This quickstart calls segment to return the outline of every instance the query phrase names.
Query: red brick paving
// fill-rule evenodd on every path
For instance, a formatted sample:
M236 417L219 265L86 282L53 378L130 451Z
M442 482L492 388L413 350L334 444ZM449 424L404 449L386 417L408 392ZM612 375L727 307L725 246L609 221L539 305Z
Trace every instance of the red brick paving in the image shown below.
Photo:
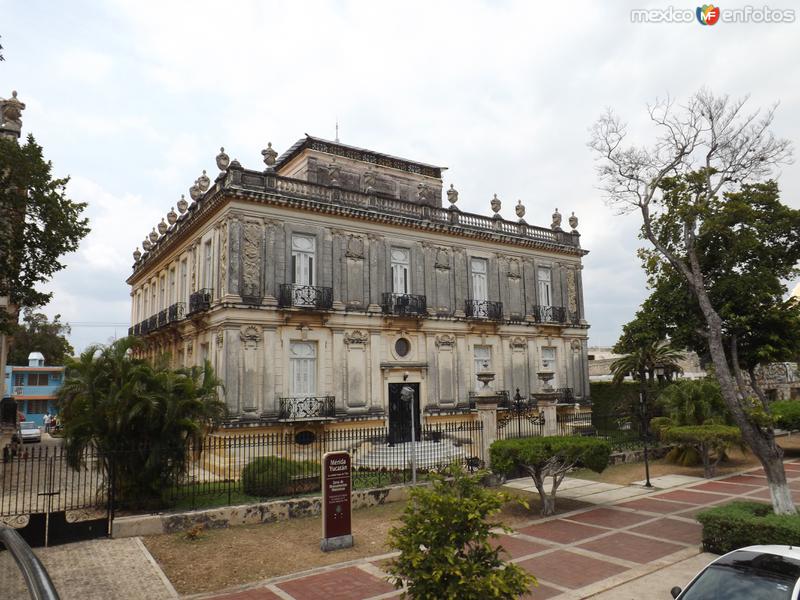
M263 587L261 588L256 588L226 595L214 596L212 600L283 600L273 592Z
M640 523L652 518L646 515L609 508L599 508L567 518L571 519L570 520L597 526L607 527L617 529Z
M800 471L800 464L796 463L784 463L784 469L787 471Z
M545 600L554 596L556 596L562 593L561 591L555 588L539 583L538 587L532 587L530 592L520 597L520 600Z
M660 514L673 513L689 508L689 504L647 498L631 501L616 506Z
M555 584L572 589L576 589L615 575L627 570L625 567L604 561L591 558L564 550L561 550L528 559L518 563L524 568L536 576Z
M743 484L753 486L761 486L765 485L766 478L762 477L755 477L751 475L736 475L720 479L719 481L728 483L732 483Z
M519 532L536 538L542 538L551 541L565 544L607 533L608 529L602 529L559 519L539 524L536 524L520 529Z
M725 495L701 492L694 492L687 490L675 490L677 491L668 492L664 494L660 494L657 498L667 500L674 500L691 504L709 504L721 500L730 499L730 497Z
M371 575L356 567L349 567L284 582L276 585L282 590L293 596L297 600L361 600L393 591L394 587L387 582Z
M507 553L500 556L515 558L543 551L548 549L552 549L552 546L548 546L538 543L533 542L516 537L507 535L502 535L491 542L494 547L501 545Z
M700 485L692 486L690 490L714 492L722 493L732 495L737 495L746 494L753 491L753 487L749 485L725 482L717 481L711 481Z
M642 537L623 532L619 532L600 539L580 544L580 548L621 559L643 564L653 561L678 551L683 550L685 546L672 543L661 540L656 540Z
M691 523L677 519L664 518L628 530L633 533L638 533L682 543L689 544L700 544L702 537L702 526L698 523Z

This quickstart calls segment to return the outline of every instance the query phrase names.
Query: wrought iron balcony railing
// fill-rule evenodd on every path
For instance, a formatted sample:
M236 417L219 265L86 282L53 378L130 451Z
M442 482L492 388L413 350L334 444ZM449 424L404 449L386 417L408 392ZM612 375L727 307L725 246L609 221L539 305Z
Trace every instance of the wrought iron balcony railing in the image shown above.
M133 326L128 328L128 336L130 336L134 335L134 328Z
M184 302L178 302L171 305L168 309L168 322L173 323L177 322L185 318L186 314L185 307L186 306Z
M140 334L143 335L149 333L149 321L148 319L144 319L140 324Z
M279 398L279 408L278 419L297 421L331 418L335 416L335 396L325 396L323 397L293 397Z
M408 315L422 316L427 314L427 306L426 297L421 295L390 293L384 293L382 297L382 309L384 314L392 314L401 316Z
M168 322L168 309L164 309L159 312L157 316L157 323L159 328L166 326Z
M293 284L281 284L279 290L279 306L285 308L291 307L302 308L310 310L331 310L333 302L333 290L329 287L310 286Z
M141 333L141 327L142 323L141 322L137 323L133 326L133 335L138 337Z
M573 388L566 387L564 388L557 388L556 391L559 395L558 402L560 403L573 404L577 402L574 395Z
M203 288L191 294L189 300L189 314L207 310L210 308L213 293L213 289L207 288Z
M542 323L567 323L567 312L564 307L556 306L542 306L538 305L533 307L533 315L536 321Z
M148 323L148 332L153 332L158 329L158 315L154 314L147 319Z
M465 313L468 318L494 320L501 320L503 316L503 308L501 302L470 300L465 300Z

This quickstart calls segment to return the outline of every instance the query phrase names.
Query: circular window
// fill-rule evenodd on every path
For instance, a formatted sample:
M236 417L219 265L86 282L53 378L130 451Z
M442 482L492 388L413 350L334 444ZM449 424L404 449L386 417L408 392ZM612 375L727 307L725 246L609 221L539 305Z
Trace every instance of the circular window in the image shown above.
M307 430L302 430L304 431L297 432L295 436L295 440L296 444L301 445L308 445L314 443L316 440L316 435L313 431Z
M395 351L398 356L403 357L409 354L411 349L411 345L408 339L404 338L399 338L395 344Z

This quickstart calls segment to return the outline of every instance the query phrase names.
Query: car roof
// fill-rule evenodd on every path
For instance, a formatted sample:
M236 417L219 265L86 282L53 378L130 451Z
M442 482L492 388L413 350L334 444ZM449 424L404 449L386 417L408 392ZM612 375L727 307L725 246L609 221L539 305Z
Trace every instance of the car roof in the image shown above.
M29 426L34 425L32 426L36 427L36 424L32 421L25 421L20 423L20 428L29 428Z
M739 549L741 550L762 553L766 553L794 559L800 562L800 546L774 545L754 545Z
M745 547L731 552L714 561L712 566L731 568L747 572L767 573L797 582L800 578L800 553L795 547L774 545Z

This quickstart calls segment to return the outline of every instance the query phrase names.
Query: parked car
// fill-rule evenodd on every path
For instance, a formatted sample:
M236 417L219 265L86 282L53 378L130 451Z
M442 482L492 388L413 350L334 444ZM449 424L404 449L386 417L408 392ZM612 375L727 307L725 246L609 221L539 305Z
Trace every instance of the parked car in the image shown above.
M747 547L730 552L713 561L691 581L684 590L677 586L671 589L672 598L681 600L800 600L800 548L789 546L763 545Z
M24 421L19 424L17 431L17 438L21 443L30 442L41 442L41 430L33 421Z

